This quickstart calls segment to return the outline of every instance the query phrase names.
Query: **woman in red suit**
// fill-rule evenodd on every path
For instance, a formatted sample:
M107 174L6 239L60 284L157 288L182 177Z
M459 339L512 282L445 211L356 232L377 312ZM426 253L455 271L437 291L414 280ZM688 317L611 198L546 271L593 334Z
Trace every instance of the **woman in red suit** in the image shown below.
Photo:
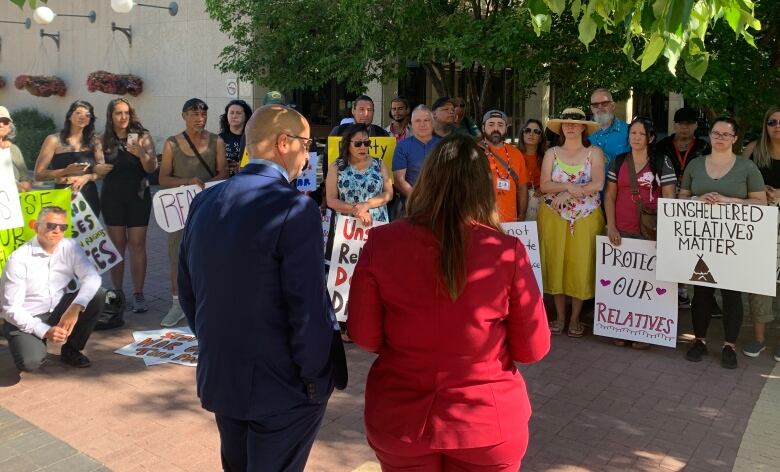
M528 444L528 422L531 410L524 382L513 362L531 363L540 360L549 350L550 334L541 297L525 250L520 241L503 233L498 223L489 166L485 156L469 136L454 135L443 140L426 160L407 206L408 218L372 230L355 269L350 291L348 328L355 343L378 356L369 373L366 388L365 422L368 440L385 471L517 471Z

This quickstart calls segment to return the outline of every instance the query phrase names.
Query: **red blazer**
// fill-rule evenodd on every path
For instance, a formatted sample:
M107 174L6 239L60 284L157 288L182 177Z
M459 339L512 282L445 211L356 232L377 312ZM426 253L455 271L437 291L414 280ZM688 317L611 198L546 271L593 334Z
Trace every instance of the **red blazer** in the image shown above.
M481 225L472 228L467 246L467 283L461 296L454 303L442 287L437 260L438 242L429 230L402 220L372 229L355 270L350 289L348 327L351 338L364 349L379 354L368 375L365 397L365 421L368 437L388 436L405 442L423 444L433 448L452 449L490 446L526 434L531 410L524 382L513 361L528 363L540 360L550 349L550 335L543 303L525 249L519 240Z

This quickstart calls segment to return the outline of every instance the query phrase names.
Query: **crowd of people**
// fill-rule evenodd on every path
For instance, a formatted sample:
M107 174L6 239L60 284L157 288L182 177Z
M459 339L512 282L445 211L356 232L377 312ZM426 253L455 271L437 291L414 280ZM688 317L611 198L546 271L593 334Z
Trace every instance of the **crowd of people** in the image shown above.
M197 97L182 106L183 131L164 140L158 182L164 187L225 182L203 191L193 201L186 229L168 234L172 303L160 325L170 328L186 318L199 340L198 389L204 408L216 413L225 470L254 470L252 460L302 470L332 388L347 385L342 339L379 354L366 385L366 434L385 470L439 470L433 467L516 471L527 444L528 401L523 382L513 362L537 362L549 351L550 335L584 336L583 309L595 293L595 238L604 233L615 246L624 238L654 239L658 198L698 199L710 203L780 203L780 107L767 110L759 139L749 144L741 156L734 153L740 130L731 117L714 119L707 141L696 136L698 113L687 106L674 112L674 133L658 142L654 122L640 116L626 123L615 116L615 103L608 89L597 89L590 95L591 120L580 108L568 108L546 123L528 118L515 145L507 140L510 119L503 110L487 110L478 124L465 113L465 100L446 97L413 108L403 96L392 99L387 129L374 124L374 101L364 94L352 101L350 120L329 133L341 138L334 163L323 162L323 184L309 199L289 186L305 166L313 140L307 120L293 109L271 101L254 112L243 100L233 100L225 106L218 135L207 131L208 105ZM130 102L121 98L109 102L103 134L97 134L93 107L78 100L69 107L62 130L45 138L34 168L34 178L82 194L96 215L102 215L112 242L129 261L133 292L130 304L137 314L149 310L144 294L147 228L151 211L150 174L158 168L155 143ZM62 361L81 368L91 364L82 351L93 328L121 325L121 310L106 317L97 272L64 236L68 229L62 209L48 208L37 217L35 238L9 257L0 281L0 308L12 356L19 370L35 370L45 359L45 340L64 343ZM359 219L365 226L394 222L373 229L359 259L350 290L349 336L342 337L325 289L320 214L326 208ZM691 302L683 285L678 296L681 307L690 303L695 339L685 358L698 363L707 352L707 332L712 316L722 315L725 333L720 365L737 368L736 344L743 317L742 293L721 289L722 309L715 300L716 289L695 285ZM500 222L537 221L544 290L555 311L549 320L524 248L516 239L503 235ZM766 325L777 316L776 297L749 295L755 338L742 346L744 355L756 358L766 347ZM13 121L6 108L0 106L0 148L10 148L19 192L33 189L19 149L13 145ZM372 137L394 137L397 142L390 168L369 153ZM124 263L111 269L112 292L123 302ZM287 445L287 456L267 446L267 440ZM257 343L258 330L273 334L274 342ZM66 287L74 277L82 283L76 293ZM648 344L613 340L643 350ZM225 234L242 244L221 244ZM254 293L252 302L233 293ZM222 237L204 229L220 226ZM268 312L258 322L253 313ZM245 333L229 327L247 326Z

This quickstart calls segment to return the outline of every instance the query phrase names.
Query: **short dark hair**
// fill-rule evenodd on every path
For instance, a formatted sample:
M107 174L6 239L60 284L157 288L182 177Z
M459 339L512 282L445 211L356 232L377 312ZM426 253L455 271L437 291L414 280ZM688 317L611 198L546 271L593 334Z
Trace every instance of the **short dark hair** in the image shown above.
M356 97L353 101L352 106L351 108L354 109L359 101L369 101L373 106L374 102L372 98L366 95L362 94Z
M187 100L184 104L182 108L182 113L192 110L198 110L207 111L209 106L201 99L197 98L192 98Z

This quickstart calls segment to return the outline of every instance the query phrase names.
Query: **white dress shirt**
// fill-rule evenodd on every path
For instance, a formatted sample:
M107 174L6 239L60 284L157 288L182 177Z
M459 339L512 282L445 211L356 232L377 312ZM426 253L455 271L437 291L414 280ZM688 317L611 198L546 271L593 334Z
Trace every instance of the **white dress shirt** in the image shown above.
M32 334L43 339L50 328L42 319L42 315L52 312L65 293L65 289L72 279L77 278L81 287L73 303L86 307L100 287L102 281L100 276L77 242L71 239L63 239L52 254L46 252L35 237L14 251L8 259L0 279L0 316L26 333Z

